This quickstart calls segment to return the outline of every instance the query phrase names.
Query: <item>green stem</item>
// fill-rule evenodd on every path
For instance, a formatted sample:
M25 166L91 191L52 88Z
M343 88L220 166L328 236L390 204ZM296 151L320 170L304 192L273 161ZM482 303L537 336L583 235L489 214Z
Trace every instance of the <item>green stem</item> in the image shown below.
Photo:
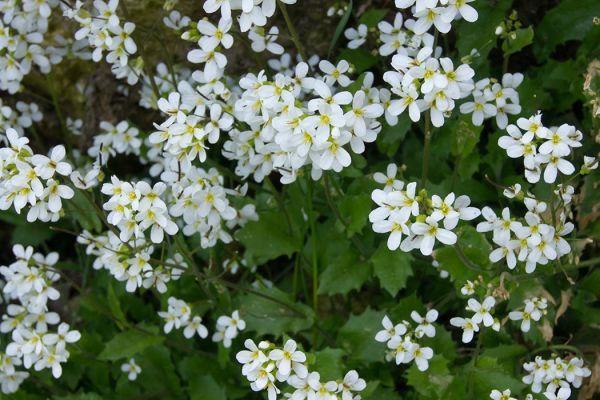
M533 351L529 353L533 355L542 352L559 350L560 351L565 351L570 352L576 354L580 357L582 357L582 352L576 347L569 345L564 344L566 345L550 345L546 347L541 347L533 350Z
M335 216L343 225L346 231L348 231L349 226L346 220L342 216L337 207L331 198L329 181L327 171L323 175L323 179L324 189L326 200L330 208L333 212ZM351 236L351 240L364 259L368 258L368 254L362 243L355 236Z
M307 177L307 201L308 215L311 233L311 250L312 256L311 260L312 270L313 292L313 307L315 318L317 318L318 312L318 271L317 248L317 233L315 227L315 219L312 201L313 197L312 188L312 181L310 177ZM315 322L313 332L313 349L316 349L318 334L317 326Z
M277 1L278 6L285 20L293 42L295 46L303 61L308 61L308 59L300 41L296 30L287 11L286 5L279 1Z
M289 214L286 209L285 204L281 195L272 182L268 176L265 177L265 182L272 192L275 198L278 205L285 217L288 227L288 234L291 236L293 233L293 226Z
M423 156L422 163L422 167L421 188L425 188L427 180L429 164L430 150L431 139L432 135L431 128L430 111L425 116L425 132Z
M292 301L296 301L297 291L298 273L299 275L300 261L301 257L300 253L297 253L295 257L294 264L293 274L292 287Z
M478 360L481 349L482 341L482 333L480 332L477 339L476 346L473 357L473 364L472 369L469 375L468 386L468 394L467 398L473 398L473 392L474 388L473 381L473 374L476 368L477 360Z
M67 148L70 154L72 149L70 143L68 139L70 135L70 133L66 125L66 121L62 112L58 98L54 89L54 84L49 75L46 76L49 91L51 96L52 102L58 118L61 130L64 136L64 143Z

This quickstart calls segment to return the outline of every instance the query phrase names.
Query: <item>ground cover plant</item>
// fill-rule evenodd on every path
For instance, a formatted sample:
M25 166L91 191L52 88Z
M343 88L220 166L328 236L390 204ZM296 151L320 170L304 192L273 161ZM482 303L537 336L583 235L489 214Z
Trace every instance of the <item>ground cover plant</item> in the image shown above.
M71 400L130 399L290 399L294 400L425 399L594 399L600 391L599 299L600 179L600 4L595 0L202 0L0 0L0 289L0 398Z

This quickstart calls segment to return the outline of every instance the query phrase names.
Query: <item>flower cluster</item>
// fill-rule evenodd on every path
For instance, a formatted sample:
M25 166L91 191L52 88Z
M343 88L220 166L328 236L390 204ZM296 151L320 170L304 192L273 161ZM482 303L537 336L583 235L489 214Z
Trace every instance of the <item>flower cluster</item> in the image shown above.
M235 104L235 118L247 124L248 129L234 129L229 132L230 139L225 143L223 152L226 157L237 161L236 174L245 177L251 175L259 182L275 169L282 175L281 183L290 183L296 180L299 170L306 165L311 165L313 179L318 179L324 170L340 171L351 164L351 157L347 149L348 145L353 152L359 154L364 152L366 143L374 142L382 126L377 120L383 113L378 91L370 86L373 82L372 75L362 82L362 88L353 94L340 89L352 83L348 76L349 64L343 60L336 66L326 61L321 61L318 66L325 76L308 77L309 65L303 62L298 64L293 76L278 74L270 82L262 71L259 75L248 74L239 83L244 92Z
M519 73L512 74L507 73L503 75L501 83L494 79L486 78L476 82L472 93L473 100L461 104L460 108L460 112L464 114L472 114L472 123L476 126L481 126L485 120L494 117L497 125L500 129L506 128L508 123L508 115L515 115L521 112L520 100L519 95L516 89L523 82L523 75Z
M172 10L169 15L164 17L163 20L164 25L173 30L179 32L190 25L191 19L187 16L182 16L180 12L176 10Z
M492 240L498 247L490 253L489 257L492 262L498 262L505 259L508 267L513 270L519 262L525 262L525 272L530 273L534 272L538 264L545 265L550 261L561 257L571 252L571 247L564 237L573 231L574 225L566 220L566 215L563 211L556 219L554 226L545 213L547 209L547 204L532 197L524 197L524 203L528 210L522 222L512 218L508 207L504 208L500 217L496 215L492 209L486 206L482 210L482 215L486 221L477 224L477 232L493 232Z
M415 57L421 48L434 48L434 36L427 32L418 34L414 31L415 19L407 19L405 22L402 13L397 13L392 24L387 21L380 21L377 26L379 33L379 41L381 44L379 48L379 54L383 56L388 56L394 54L403 54L411 57ZM438 47L434 52L438 53Z
M13 94L20 90L22 79L29 74L34 66L38 67L40 72L46 74L50 71L52 64L56 64L61 61L64 53L62 48L51 46L43 47L47 32L52 11L58 2L50 0L44 0L34 1L30 0L19 2L11 0L1 0L0 5L2 16L0 23L0 66L3 72L0 76L0 89Z
M245 342L246 350L239 351L235 357L242 365L242 373L250 382L252 391L267 391L269 400L275 400L281 392L276 383L286 383L290 386L291 393L286 393L285 397L297 400L309 399L330 400L341 399L345 400L360 399L355 393L360 392L366 388L366 382L360 378L357 372L353 370L349 371L341 381L334 381L322 382L319 372L309 372L306 364L307 358L305 354L299 350L296 342L289 338L281 349L274 344L267 341L262 341L257 345L249 338Z
M167 157L176 159L188 163L197 158L201 161L206 161L208 145L216 143L219 139L221 131L227 131L231 129L233 122L233 118L228 112L224 111L222 105L215 101L207 108L205 95L185 82L179 84L179 92L172 92L167 99L161 98L158 102L158 108L170 117L161 124L155 126L158 130L150 135L149 140L151 144L156 145L160 144ZM212 95L217 96L223 94L224 86L206 89L210 90L218 90ZM199 74L194 74L192 79L197 78Z
M578 148L582 146L581 141L584 135L572 125L564 124L557 128L547 128L542 125L542 115L539 113L529 118L519 118L516 125L509 125L506 129L508 136L499 137L498 145L507 151L507 155L511 158L523 158L526 180L531 183L537 183L540 179L543 170L543 178L546 183L555 183L559 171L565 175L571 175L575 172L575 168L571 162L566 159L571 153L573 148Z
M361 24L356 28L349 28L344 31L344 35L349 41L347 47L351 49L356 49L362 46L366 42L368 33L368 28L366 24Z
M451 22L456 19L461 18L469 22L475 22L478 18L478 13L473 7L469 5L473 0L395 0L396 8L403 9L411 8L412 13L416 20L414 26L415 33L421 34L427 31L433 26L441 33L448 33L451 27Z
M242 0L238 1L232 0L205 0L203 7L205 12L209 13L214 13L220 10L221 15L221 19L232 19L232 10L240 10L241 12L237 18L242 32L246 32L254 26L262 27L266 25L268 19L274 15L276 7L276 0ZM278 0L283 3L288 4L295 4L297 0Z
M482 303L473 298L469 299L467 303L467 311L474 312L473 316L469 318L455 317L450 320L450 325L463 329L462 339L463 343L469 343L473 338L475 332L479 332L480 328L480 324L486 327L490 327L496 331L500 331L500 321L493 316L493 309L496 303L496 302L493 296L487 296Z
M531 321L539 321L547 312L547 301L545 298L533 297L524 300L524 307L522 311L518 310L512 311L509 314L510 320L517 321L521 321L521 330L524 332L528 332L530 329Z
M38 220L46 222L59 220L62 207L62 200L73 198L74 192L70 187L62 184L62 177L67 176L71 173L72 169L71 165L63 160L65 156L65 148L61 145L54 147L48 157L40 154L35 154L28 144L30 139L20 136L14 129L10 128L6 132L7 147L0 148L0 210L6 210L13 207L16 212L20 214L21 210L28 207L27 220L31 222Z
M187 57L188 61L195 64L204 64L203 72L208 82L222 77L227 63L227 57L220 52L224 49L229 49L233 44L233 36L228 33L232 27L232 21L230 17L222 17L216 26L206 19L201 20L197 23L190 23L191 29L182 34L183 39L196 42L200 48L189 51Z
M223 176L219 174L217 170L213 168L207 171L193 166L185 167L182 164L180 169L169 169L162 174L162 178L171 188L172 197L170 209L171 216L182 217L184 224L183 230L184 235L189 236L200 233L200 245L204 248L214 247L219 240L225 243L230 243L233 239L228 231L238 226L243 226L248 220L258 220L254 205L249 204L239 209L234 208L230 203L231 197L244 195L247 188L243 187L238 190L226 189L223 185ZM176 163L172 163L171 167L179 168Z
M48 300L58 301L60 293L51 285L59 279L59 274L53 270L58 260L58 253L50 253L46 256L34 252L33 248L16 245L12 249L16 260L10 266L0 266L0 273L6 282L3 292L8 300L17 300L21 304L9 303L0 325L0 332L11 335L11 340L6 347L4 353L0 353L0 382L3 394L16 392L22 381L30 375L15 368L22 366L27 370L33 366L36 371L51 369L53 377L58 378L62 375L62 363L67 362L70 354L66 347L69 344L77 342L81 336L79 332L71 329L67 323L61 322L58 313L48 311ZM56 326L55 330L51 330L49 326Z
M173 82L189 81L191 78L191 72L188 68L182 67L170 71L165 63L157 63L154 73L152 81L144 74L139 91L139 105L144 108L151 109L156 109L158 106L158 100L162 97L168 97L169 94L177 90L177 84ZM154 92L155 88L158 90L158 94Z
M223 315L218 318L216 324L216 330L212 337L213 342L223 342L224 347L228 348L231 346L232 340L238 336L239 332L245 329L246 325L245 321L240 318L239 311L235 309L231 316Z
M545 385L544 393L549 400L566 400L571 394L571 386L575 388L581 387L583 378L590 376L592 371L585 367L582 358L574 357L567 361L558 357L554 359L544 359L540 356L537 356L534 361L523 364L523 369L529 373L521 379L526 385L531 385L531 390L535 393L540 393Z
M192 317L191 307L184 301L173 297L169 297L168 302L168 307L167 311L159 311L158 314L165 322L164 331L167 334L173 330L173 328L178 329L183 328L183 333L186 338L191 338L196 334L201 338L205 339L208 335L208 330L202 323L202 318L196 315Z
M121 181L114 175L109 183L104 183L100 192L111 197L103 205L104 210L108 211L107 221L118 228L120 232L119 239L124 242L144 238L144 232L150 229L150 238L153 243L162 243L165 231L169 236L177 233L179 228L170 218L166 204L161 198L166 189L166 185L161 181L152 186L144 181L133 183Z
M471 220L479 216L480 212L476 207L470 207L470 200L468 196L455 197L454 193L450 193L443 199L435 194L429 199L425 192L416 193L417 182L410 182L405 188L404 183L396 178L397 167L393 164L388 167L388 175L377 173L374 177L378 182L385 184L384 190L377 189L372 192L372 198L378 207L369 213L369 219L373 226L373 230L378 233L390 233L386 244L390 250L400 249L405 252L409 252L414 249L419 249L425 255L431 255L436 240L448 245L456 244L457 236L452 231L458 224L459 220Z
M262 53L266 50L273 54L280 55L284 53L285 49L280 44L276 43L276 41L279 35L279 28L276 26L272 26L267 33L262 27L254 27L249 31L248 36L251 42L251 46L252 50L258 53Z
M421 113L429 110L429 116L434 127L442 126L446 117L450 115L455 106L455 101L467 96L472 93L474 71L469 65L463 64L456 68L450 58L437 58L432 47L425 46L414 56L400 53L395 55L392 60L392 66L396 71L387 71L382 78L391 86L391 92L401 98L390 101L389 112L393 115L399 115L408 109L410 119L415 122L419 121Z
M123 154L127 155L132 154L139 157L142 141L139 137L139 130L135 127L131 125L126 121L122 121L115 125L103 120L99 125L102 132L94 137L93 144L88 150L88 154L92 157L96 158L98 164L105 165L108 161L110 157L114 157L117 154Z
M120 0L110 0L106 2L102 0L95 0L91 12L81 8L83 3L79 0L72 9L66 8L65 16L73 19L79 23L81 27L75 34L75 40L87 40L89 46L93 48L92 57L93 62L100 62L107 50L106 61L112 65L113 74L119 79L123 78L127 80L128 84L133 85L138 82L142 67L141 65L131 65L130 59L137 51L137 46L131 35L135 29L135 24L131 22L126 22L122 25L117 12Z
M7 105L0 99L0 130L5 131L11 128L18 132L20 136L24 136L24 129L29 128L33 125L34 122L42 121L43 115L36 103L28 103L21 101L17 101L15 105L15 109Z
M77 238L77 242L86 246L86 254L94 256L93 268L97 270L106 269L117 281L125 282L127 291L132 292L141 287L148 289L154 286L159 293L166 293L169 281L178 279L188 266L179 253L175 253L172 258L152 264L151 256L154 251L153 246L146 245L145 240L141 239L132 240L128 242L122 242L118 235L109 230L106 235L94 235L84 230Z
M429 361L433 356L433 350L429 347L425 347L418 343L419 339L426 337L431 338L435 336L436 332L435 326L432 325L436 320L438 316L438 311L434 309L430 309L423 318L416 310L411 313L411 317L417 325L414 329L409 321L403 321L398 324L393 324L389 317L385 316L382 321L383 329L376 334L375 340L379 342L386 343L389 350L386 354L386 360L390 361L394 360L398 366L402 363L407 364L414 361L420 371L424 371L428 369L429 365Z

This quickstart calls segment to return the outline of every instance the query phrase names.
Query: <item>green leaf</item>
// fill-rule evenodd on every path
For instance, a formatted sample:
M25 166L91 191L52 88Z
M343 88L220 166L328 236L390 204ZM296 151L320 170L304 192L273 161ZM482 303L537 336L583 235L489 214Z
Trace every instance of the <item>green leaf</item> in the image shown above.
M120 302L115 293L112 280L110 280L107 285L107 302L110 309L117 320L116 322L119 324L119 328L123 329L127 325L127 320L123 311L121 308Z
M117 334L108 342L102 352L98 355L98 359L103 360L108 360L112 361L131 357L136 354L151 346L162 342L166 338L163 336L158 336L152 335L136 330L131 329Z
M352 14L353 4L353 0L350 0L347 7L346 11L339 22L337 26L333 36L330 43L328 54L328 58L330 58L332 53L339 38L345 29L350 17Z
M351 315L346 323L338 333L338 345L345 349L351 359L364 362L379 362L383 361L385 350L384 345L375 341L374 338L376 334L381 329L381 321L386 313L377 311L367 308L361 315Z
M347 232L350 237L354 234L360 233L368 221L368 216L371 211L372 207L370 195L366 194L360 194L358 195L347 195L342 198L339 203L339 209L342 217L346 219L348 223L348 227Z
M315 353L316 361L313 370L319 371L322 381L336 380L342 378L344 373L342 359L345 353L343 350L339 349L326 348Z
M78 394L73 394L65 396L54 396L53 399L56 400L103 400L103 397L95 393L80 393Z
M490 264L489 258L489 254L493 249L483 234L477 232L475 228L471 226L464 226L459 230L457 243L464 254L464 259L459 255L459 251L454 246L446 246L438 249L435 253L435 258L440 264L440 268L449 272L455 280L455 284L460 287L468 280L472 280L481 274L486 272Z
M387 291L392 296L396 296L397 292L406 287L407 280L413 273L411 264L412 258L410 254L399 251L390 251L385 243L382 243L377 251L373 255L369 261L372 264L375 276L379 279L381 287Z
M366 396L365 399L368 400L401 400L403 399L395 390L387 388L379 387L369 396Z
M70 217L84 229L93 232L100 232L102 229L102 223L97 214L96 210L80 190L75 189L73 198L64 202L64 206L65 214Z
M284 255L290 256L301 248L302 243L301 238L295 236L289 232L285 215L278 211L270 211L260 214L258 221L251 221L238 231L237 236L239 240L246 248L246 257L258 264L262 264L268 261Z
M319 283L318 294L346 294L354 289L359 289L363 283L367 281L371 275L371 266L366 263L357 263L358 256L354 251L349 251L341 254L322 272L319 278Z
M483 130L483 126L473 126L470 115L463 114L455 121L449 122L453 125L452 130L452 146L451 153L455 156L465 157L472 153L480 139L481 131Z
M416 363L413 363L406 373L407 383L415 389L416 391L424 396L433 397L431 396L439 397L443 393L453 380L453 378L447 366L448 362L445 358L439 355L435 355L429 362L429 368L424 373L418 370Z
M378 63L379 58L375 56L363 48L354 49L344 48L340 53L338 58L339 60L344 59L354 66L357 73L361 73L369 69Z
M457 46L461 56L466 56L470 54L473 49L477 49L481 56L475 59L472 66L477 72L477 76L486 76L485 74L489 73L489 64L487 61L488 54L495 46L497 39L495 32L496 27L503 21L507 12L511 7L513 0L501 0L499 1L478 1L476 6L479 16L478 20L474 23L470 23L464 20L457 22L456 27Z
M513 54L518 52L533 42L534 34L533 28L531 26L526 28L522 28L512 32L507 41L503 43L503 52L507 55Z
M363 24L367 25L370 29L372 27L376 27L379 22L384 18L389 11L385 9L369 8L365 13L360 16L359 20L359 24Z
M510 389L513 395L517 395L527 386L518 379L512 376L512 370L508 371L498 364L496 359L482 356L477 360L477 364L474 368L471 364L466 370L466 374L471 377L475 385L476 390L480 396L489 396L490 390L501 388L503 390Z
M289 295L276 288L262 289L256 293L248 293L241 296L239 301L242 305L240 308L240 313L245 321L248 329L255 331L257 336L269 334L279 337L286 333L296 332L311 327L313 323L314 315L311 308L303 304L292 301Z
M149 393L163 393L165 398L182 398L181 382L176 372L175 367L171 359L171 354L169 348L162 344L147 347L143 352L139 360L142 371L137 382L144 387L145 391Z
M21 214L18 214L12 210L8 210L6 211L0 211L0 220L8 223L14 225L14 229L12 231L11 244L21 244L25 246L36 246L52 237L56 233L49 229L49 225L38 221L31 223L26 220L27 210L23 210Z
M195 376L194 379L190 381L188 392L190 396L190 400L227 400L226 393L222 386L217 383L212 376L208 375Z
M379 136L381 139L376 141L376 143L378 150L387 156L392 157L397 153L399 148L411 127L413 122L409 118L408 113L403 113L398 118L398 123L393 126L388 125L384 120L382 130Z
M600 3L596 0L562 0L552 9L545 13L542 20L536 28L536 32L538 39L535 44L534 50L539 59L543 60L550 56L556 46L569 40L582 40L590 30L594 28L593 17L600 15Z

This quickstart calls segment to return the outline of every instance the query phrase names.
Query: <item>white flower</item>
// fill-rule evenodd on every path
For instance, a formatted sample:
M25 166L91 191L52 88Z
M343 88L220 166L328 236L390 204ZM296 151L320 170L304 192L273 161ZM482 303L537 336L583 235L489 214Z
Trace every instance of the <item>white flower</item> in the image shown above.
M355 370L350 370L352 371L347 372L342 382L339 384L338 391L342 393L342 400L354 400L353 392L360 392L366 388L366 383L364 379L360 378L358 374Z
M431 255L436 239L445 244L450 245L455 244L457 240L456 234L446 229L440 228L438 225L438 221L432 215L426 218L425 222L416 222L412 224L411 231L417 236L415 240L415 247L419 247L423 255Z
M429 363L428 365L429 360L433 357L433 350L428 347L421 347L417 344L414 344L412 353L415 362L419 371L424 371L428 369Z
M276 362L278 379L282 381L287 379L292 371L293 369L299 377L306 376L306 368L302 365L306 360L306 355L302 352L297 350L297 345L294 340L288 339L282 349L275 349L270 352L268 356L270 359ZM300 374L296 371L299 370Z
M230 0L206 0L203 5L204 10L208 13L213 13L219 10L221 11L222 18L231 19L231 7ZM245 3L249 3L246 0Z
M194 334L198 334L202 338L206 338L208 335L208 331L206 327L201 323L203 319L199 316L194 316L188 323L185 327L183 333L186 338L190 338L194 336Z
M130 381L134 381L138 378L136 377L141 373L141 369L140 366L136 364L135 360L132 357L129 361L121 365L121 371L125 373L127 373L128 378Z
M400 190L404 187L404 183L396 178L398 169L397 164L391 163L387 165L386 174L379 172L374 173L373 178L377 183L386 185L383 190L386 192L389 192L393 190Z
M200 39L198 43L202 49L208 51L216 49L220 45L227 49L231 48L233 44L233 36L227 32L230 31L232 24L232 20L228 18L221 18L218 23L218 27L214 25L207 20L203 19L198 21L197 28L199 32L203 35Z
M473 2L475 0L448 0L448 6L445 12L445 15L448 20L453 20L457 14L461 14L462 18L469 22L475 22L478 18L478 14L475 8L474 8L467 3Z
M559 171L565 175L570 175L575 172L575 168L572 163L558 155L542 154L538 154L536 158L537 161L543 164L547 164L545 168L543 177L546 183L554 183L556 179L558 171Z
M498 390L493 390L490 394L490 398L493 400L516 400L515 398L511 397L511 389L507 389L502 392Z
M458 327L463 329L462 340L463 343L468 343L472 341L475 332L479 332L479 327L477 323L473 322L470 318L465 318L455 317L450 320L450 325Z
M307 381L310 387L315 393L311 396L309 395L312 400L331 400L338 388L338 384L334 381L329 381L324 384L320 382L320 376L318 372L313 372L308 375Z
M436 7L422 10L414 13L414 17L418 18L413 28L414 32L419 35L423 34L429 30L433 24L435 28L442 33L448 33L451 27L448 16L445 12L445 8L441 7Z
M69 163L62 161L65 156L65 150L64 146L60 145L53 148L49 158L41 155L34 155L31 159L32 164L35 165L36 173L43 179L48 179L52 177L55 172L66 177L72 172L72 168Z
M269 29L269 30L266 34L263 28L254 28L249 32L248 36L252 43L251 44L252 50L258 53L260 53L266 50L274 54L279 55L284 53L285 49L280 45L276 41L278 37L279 33L278 27L274 26Z
M569 398L571 394L571 389L568 387L561 387L556 393L552 392L544 392L544 394L548 400L565 400Z
M350 64L345 60L341 60L336 67L330 62L326 60L319 61L319 67L321 71L325 74L325 79L328 85L331 85L336 82L343 87L347 87L352 81L345 74L350 70Z
M426 313L425 317L421 317L416 311L412 311L411 317L418 325L415 331L415 335L418 339L424 336L430 337L434 337L436 332L435 328L431 323L435 322L439 314L437 310L431 309Z
M245 321L241 320L239 315L239 311L235 310L231 316L220 316L217 320L217 325L226 329L224 334L226 338L231 339L235 338L240 330L245 329L246 325Z
M251 371L255 370L264 363L268 361L268 357L264 354L262 350L259 346L266 347L266 343L261 342L258 347L251 339L246 339L244 343L247 350L242 350L236 354L236 359L243 365L242 370L242 374L245 376Z
M352 49L356 49L362 46L367 40L368 28L365 24L360 24L357 29L353 28L349 28L345 30L344 35L349 41L348 48Z
M406 325L401 323L396 325L394 325L388 317L384 316L382 323L384 329L378 332L375 337L375 340L379 342L386 342L393 338L398 337L405 334L407 330Z
M479 324L483 322L483 326L489 327L494 324L494 319L491 313L491 309L495 306L495 299L491 296L489 296L484 299L483 303L479 303L478 301L472 298L468 300L468 310L469 310L475 313L471 319L475 324Z

